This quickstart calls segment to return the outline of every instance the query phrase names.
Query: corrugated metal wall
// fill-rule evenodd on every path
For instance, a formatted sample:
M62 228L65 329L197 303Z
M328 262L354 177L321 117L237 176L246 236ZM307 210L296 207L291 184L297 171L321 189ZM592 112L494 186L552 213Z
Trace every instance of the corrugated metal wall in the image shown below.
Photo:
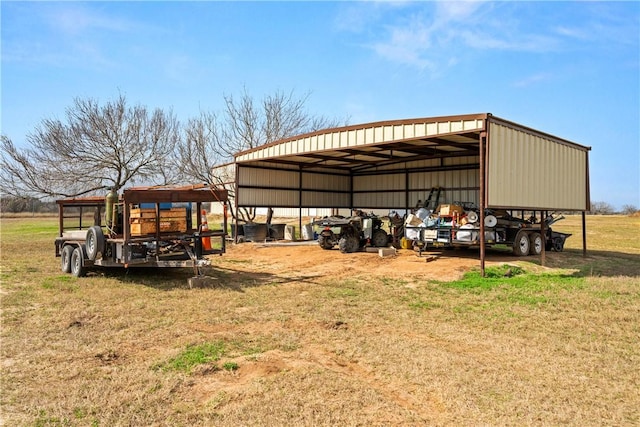
M243 206L266 207L283 207L300 206L308 208L334 208L350 206L350 177L341 172L335 174L308 172L301 172L297 170L290 170L267 168L256 168L239 165L239 194L238 205ZM300 182L302 178L303 193L300 201Z
M478 157L466 158L472 162L468 164L470 168L461 170L445 170L426 172L409 171L404 173L362 176L354 176L354 206L361 208L375 208L398 209L415 206L419 201L425 201L432 187L439 187L443 189L440 199L440 203L464 202L478 205L479 195ZM443 167L450 166L459 162L458 159L445 159Z
M478 156L411 162L413 168L419 170L410 170L353 177L353 200L351 196L351 177L343 174L331 175L326 173L302 172L302 200L300 205L300 172L296 170L281 170L256 168L239 165L239 206L269 206L276 207L299 206L306 208L346 208L350 207L366 209L402 209L415 206L419 200L424 201L432 187L439 187L443 189L440 199L440 203L464 202L478 205L479 197ZM425 168L436 168L442 170L424 171ZM460 170L447 170L447 168L460 168Z
M587 167L588 152L582 147L556 140L549 136L501 122L489 120L487 203L489 207L554 209L559 210L589 210Z

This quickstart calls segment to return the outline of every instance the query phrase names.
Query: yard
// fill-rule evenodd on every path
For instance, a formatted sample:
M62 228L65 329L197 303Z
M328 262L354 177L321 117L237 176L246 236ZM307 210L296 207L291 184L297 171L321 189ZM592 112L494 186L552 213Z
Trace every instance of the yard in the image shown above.
M488 251L486 279L477 277L478 253L473 250L442 251L431 263L407 249L388 259L369 253L343 254L313 246L229 245L226 255L213 258L210 287L189 289L186 282L192 271L146 270L108 270L79 279L61 273L53 246L58 220L50 217L1 218L1 426L268 426L463 425L638 425L640 414L640 217L587 216L589 254L583 258L580 216L570 216L553 228L571 234L563 253L547 252L545 268L536 257L516 258L505 252Z

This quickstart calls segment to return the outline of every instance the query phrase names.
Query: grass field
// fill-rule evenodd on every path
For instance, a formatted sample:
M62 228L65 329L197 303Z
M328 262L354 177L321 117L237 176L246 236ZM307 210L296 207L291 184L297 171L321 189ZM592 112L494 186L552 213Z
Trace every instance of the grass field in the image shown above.
M446 281L395 271L383 274L374 268L387 261L360 254L328 254L345 263L335 268L296 258L295 247L278 258L266 249L238 249L215 259L210 273L216 284L208 288L190 289L185 285L191 271L114 270L79 279L61 273L53 244L57 231L55 218L2 218L1 223L1 331L0 424L8 426L282 426L545 425L640 425L640 217L587 216L589 254L583 258L580 216L572 216L557 224L558 231L573 233L563 253L548 253L546 267L540 267L538 258L512 259L506 267L492 262L484 279L471 269L460 280ZM359 261L370 263L357 269Z

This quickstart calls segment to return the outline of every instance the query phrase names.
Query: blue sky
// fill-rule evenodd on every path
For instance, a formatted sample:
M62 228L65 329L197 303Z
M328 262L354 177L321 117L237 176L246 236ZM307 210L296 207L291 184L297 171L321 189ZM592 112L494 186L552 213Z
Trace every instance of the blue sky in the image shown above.
M279 91L311 94L306 106L312 114L349 119L349 123L486 112L590 147L591 200L608 202L618 209L624 204L640 205L640 2L125 2L1 2L2 51L1 76L2 101L1 132L22 146L26 136L45 118L64 118L65 109L78 97L108 101L124 93L130 103L172 110L182 122L204 110L220 111L224 95L240 95L244 89L256 98Z

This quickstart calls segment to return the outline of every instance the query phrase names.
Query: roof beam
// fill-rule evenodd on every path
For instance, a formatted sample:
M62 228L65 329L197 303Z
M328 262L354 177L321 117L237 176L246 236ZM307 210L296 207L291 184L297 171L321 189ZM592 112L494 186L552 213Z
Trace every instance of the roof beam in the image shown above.
M477 153L463 152L448 152L444 153L440 153L435 155L427 155L413 156L409 158L399 158L395 159L385 162L378 162L372 163L368 165L364 165L361 167L352 168L354 172L361 172L373 168L409 162L442 158L459 157L463 157L471 155L477 155Z

